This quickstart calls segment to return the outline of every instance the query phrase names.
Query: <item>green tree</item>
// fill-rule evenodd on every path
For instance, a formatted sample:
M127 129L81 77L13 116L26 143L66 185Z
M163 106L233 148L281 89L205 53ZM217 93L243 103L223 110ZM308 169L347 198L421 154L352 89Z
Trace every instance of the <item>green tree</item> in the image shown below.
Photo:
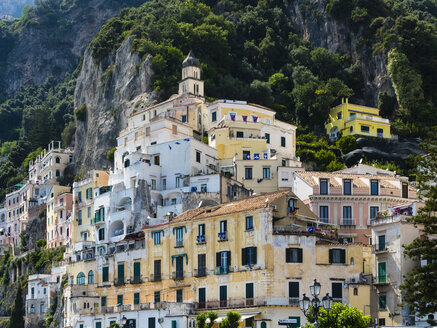
M417 261L424 260L426 264L422 266L419 265L411 270L404 283L401 287L403 291L403 299L415 313L424 316L428 314L437 312L436 292L437 288L437 241L436 237L437 233L437 186L434 182L437 175L437 128L434 128L434 132L433 139L425 141L422 145L423 150L426 151L426 155L419 158L417 178L419 183L420 196L425 202L425 206L419 210L419 214L411 220L414 224L421 226L421 236L405 247L404 254L411 259ZM430 324L435 325L436 321L430 322Z
M24 328L25 323L24 320L24 307L22 293L21 283L18 283L18 285L16 293L15 301L9 321L8 326L8 328Z
M358 147L355 136L349 135L347 136L342 136L336 143L337 147L341 150L343 154L346 154L352 151L357 149Z
M230 311L228 313L227 311L227 316L224 318L220 324L220 328L238 328L239 326L239 322L241 318L241 316L239 313Z
M197 328L212 328L216 319L218 318L218 314L217 313L213 311L209 311L208 313L199 313L196 318L197 326ZM207 324L207 319L209 319L209 321Z
M332 309L328 312L323 308L320 309L318 318L319 328L341 328L345 327L352 328L367 328L371 319L369 315L365 315L355 307L351 307L347 304L337 303L333 303ZM307 314L307 319L311 324L308 324L304 327L309 328L315 327L312 323L316 321L315 320L311 307L308 316Z

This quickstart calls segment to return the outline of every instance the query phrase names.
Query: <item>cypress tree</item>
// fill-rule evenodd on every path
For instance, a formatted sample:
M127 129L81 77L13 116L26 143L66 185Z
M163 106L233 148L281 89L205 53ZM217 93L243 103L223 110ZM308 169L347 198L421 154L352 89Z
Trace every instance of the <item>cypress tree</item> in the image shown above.
M15 302L8 325L8 328L24 328L25 324L24 319L24 306L23 302L22 293L21 283L19 282L18 284Z

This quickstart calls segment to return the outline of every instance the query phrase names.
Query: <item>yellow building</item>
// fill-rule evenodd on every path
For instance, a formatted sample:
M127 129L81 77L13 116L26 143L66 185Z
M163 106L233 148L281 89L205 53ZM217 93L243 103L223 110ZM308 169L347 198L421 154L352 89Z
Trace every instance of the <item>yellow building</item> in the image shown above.
M53 248L61 245L56 245L56 241L58 240L57 231L58 216L57 213L58 210L56 202L57 197L61 194L70 192L71 188L65 186L53 185L48 194L47 199L47 240L47 248Z
M379 109L360 105L350 104L347 98L342 100L343 103L331 109L329 116L328 122L325 126L326 132L331 140L335 140L342 136L353 135L368 136L382 138L391 138L390 125L390 121L379 116Z
M321 298L328 292L337 301L346 302L369 314L370 285L366 283L365 276L371 272L370 249L360 244L337 244L330 231L322 228L316 216L291 192L282 191L220 205L190 210L164 224L146 227L143 232L127 235L124 240L108 245L108 252L95 258L77 262L69 266L70 284L65 291L66 301L66 327L93 326L100 322L103 328L125 317L143 327L142 323L148 322L148 327L153 326L150 321L156 319L163 328L192 327L196 313L211 310L219 312L219 322L230 309L239 312L242 316L241 327L272 328L278 326L278 320L291 318L295 320L295 328L307 321L297 304L303 293L309 294L309 286L315 278L320 281L322 288Z
M276 120L274 111L268 108L243 101L219 100L208 106L208 114L211 127L209 131L209 145L217 150L217 156L221 171L231 174L238 181L242 182L247 189L251 189L257 194L273 192L279 190L279 181L283 181L278 172L280 167L293 171L293 168L300 167L301 163L295 158L296 140L296 126Z

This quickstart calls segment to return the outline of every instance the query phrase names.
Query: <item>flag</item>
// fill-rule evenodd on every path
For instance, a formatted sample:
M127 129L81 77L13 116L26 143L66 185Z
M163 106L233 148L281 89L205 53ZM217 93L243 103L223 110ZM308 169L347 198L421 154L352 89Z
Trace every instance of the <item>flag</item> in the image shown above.
M253 116L253 121L256 123L258 121L258 117L257 116Z
M242 117L244 122L247 122L247 116L243 115Z
M234 114L230 114L230 117L232 121L235 121L236 115Z
M168 146L171 151L172 148L169 144Z

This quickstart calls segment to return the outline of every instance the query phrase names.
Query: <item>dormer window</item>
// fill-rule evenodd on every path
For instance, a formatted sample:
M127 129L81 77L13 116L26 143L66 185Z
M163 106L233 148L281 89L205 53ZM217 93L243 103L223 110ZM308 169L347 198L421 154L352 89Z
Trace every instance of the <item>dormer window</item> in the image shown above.
M343 182L343 189L344 195L351 195L352 191L352 183L350 179L344 179Z
M328 193L328 179L320 179L320 194L323 195L327 195Z

